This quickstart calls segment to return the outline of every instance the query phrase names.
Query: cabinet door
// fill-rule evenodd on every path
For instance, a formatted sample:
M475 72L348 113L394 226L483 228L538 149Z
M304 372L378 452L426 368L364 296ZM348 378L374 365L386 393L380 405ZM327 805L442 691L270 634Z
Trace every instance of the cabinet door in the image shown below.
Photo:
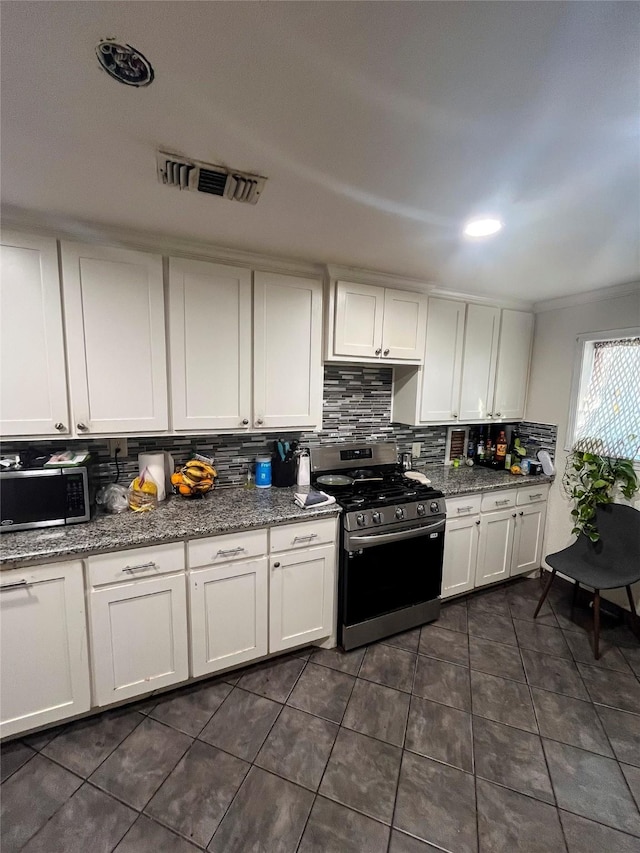
M540 566L546 515L546 502L523 507L518 511L516 531L511 569L512 576L531 571Z
M332 621L336 553L334 545L270 556L270 602L269 625L269 651L274 652L300 645L330 635L332 631Z
M420 294L390 289L384 289L384 311L382 341L383 357L392 360L423 360L427 313L427 297Z
M479 548L475 584L479 586L506 579L510 576L515 527L515 511L510 509L501 512L487 513L481 516Z
M523 418L525 405L529 369L534 317L531 313L512 310L502 310L493 412L495 417L504 419Z
M168 428L167 387L162 260L160 256L127 250L62 243L62 261L72 414L79 434L161 431Z
M5 737L90 710L90 687L82 564L78 561L57 565L40 566L30 571L17 570L3 573L0 584L0 661L4 688L0 694L0 736Z
M185 574L181 573L133 582L91 591L89 599L92 649L92 667L96 705L102 706L180 682L188 678L188 655Z
M474 588L475 581L479 536L479 529L480 521L478 516L447 521L446 526L444 550L442 590L441 595L443 599Z
M4 436L25 435L64 435L69 433L69 426L60 287L56 240L19 235L3 232L0 253L0 355L2 370L0 378L0 431Z
M336 288L334 328L334 356L353 356L368 359L378 359L382 352L382 342L385 289L380 287L342 282L337 282Z
M192 676L197 676L210 673L266 655L268 650L267 624L268 610L267 559L263 558L255 561L227 564L193 572L189 575L191 630Z
M439 422L451 420L458 414L463 345L465 303L433 298L428 300L428 307L424 364L422 372L422 385L420 417L421 422Z
M173 429L245 429L251 422L251 272L246 270L204 262L171 258L169 262L169 309L172 415Z
M465 330L459 418L462 423L471 420L485 419L493 415L492 405L494 398L495 377L498 343L499 309L471 304L467 306Z
M254 276L254 427L308 427L321 426L323 373L322 358L322 285L320 281L286 275L256 272Z

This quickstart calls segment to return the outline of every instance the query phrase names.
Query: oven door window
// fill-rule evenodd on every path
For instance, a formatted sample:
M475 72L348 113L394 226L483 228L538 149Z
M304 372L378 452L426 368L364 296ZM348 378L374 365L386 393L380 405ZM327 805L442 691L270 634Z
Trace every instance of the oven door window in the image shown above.
M441 591L444 532L378 545L350 553L343 551L343 620L345 625L352 625L406 607L437 598Z

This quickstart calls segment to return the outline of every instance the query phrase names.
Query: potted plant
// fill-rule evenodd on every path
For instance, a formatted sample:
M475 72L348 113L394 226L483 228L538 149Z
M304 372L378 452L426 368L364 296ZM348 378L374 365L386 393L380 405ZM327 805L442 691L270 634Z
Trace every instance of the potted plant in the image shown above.
M576 445L568 457L563 482L565 493L575 501L575 506L571 513L574 519L573 534L584 533L593 543L600 539L596 524L596 507L613 502L617 488L626 499L631 499L639 489L638 480L631 460L603 456L580 449L580 445Z

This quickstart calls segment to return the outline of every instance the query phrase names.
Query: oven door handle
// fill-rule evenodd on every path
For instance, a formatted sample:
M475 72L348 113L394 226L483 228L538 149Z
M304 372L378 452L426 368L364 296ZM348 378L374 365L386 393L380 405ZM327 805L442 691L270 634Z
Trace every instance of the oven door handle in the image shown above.
M419 537L440 530L444 531L445 527L445 520L441 519L430 524L403 530L378 534L369 534L358 536L349 536L347 543L347 550L354 550L357 548L364 548L395 541L400 541L406 539Z

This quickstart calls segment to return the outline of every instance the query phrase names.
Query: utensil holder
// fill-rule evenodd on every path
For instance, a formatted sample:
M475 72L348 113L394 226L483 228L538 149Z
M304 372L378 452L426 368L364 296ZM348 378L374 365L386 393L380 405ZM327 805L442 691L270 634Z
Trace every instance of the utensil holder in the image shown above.
M289 487L295 485L296 481L296 462L294 458L283 461L278 454L272 457L272 483L274 487Z

